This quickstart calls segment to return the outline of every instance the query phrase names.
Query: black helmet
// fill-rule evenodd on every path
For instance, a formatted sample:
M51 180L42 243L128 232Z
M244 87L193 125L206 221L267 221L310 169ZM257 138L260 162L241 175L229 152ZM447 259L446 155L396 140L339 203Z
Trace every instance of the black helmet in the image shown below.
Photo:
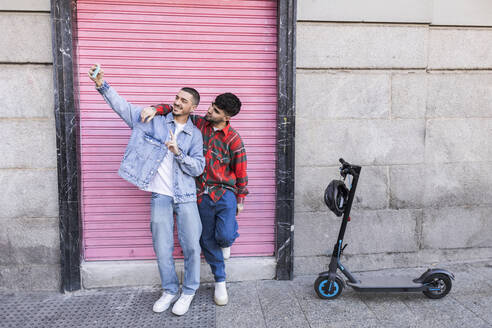
M345 184L342 180L332 180L329 184L325 190L324 199L325 203L332 212L338 216L342 216L345 208L345 204L347 203L349 191Z

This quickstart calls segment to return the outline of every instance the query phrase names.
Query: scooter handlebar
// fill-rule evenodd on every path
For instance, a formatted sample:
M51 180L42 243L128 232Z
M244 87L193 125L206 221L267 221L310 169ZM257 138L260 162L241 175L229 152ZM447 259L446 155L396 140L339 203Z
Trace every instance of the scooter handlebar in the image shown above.
M342 158L339 159L339 160L342 165L341 169L341 173L345 176L350 171L351 165Z
M347 162L342 158L339 158L339 160L342 165L341 169L340 167L341 174L344 178L347 174L350 174L354 175L355 173L354 166Z

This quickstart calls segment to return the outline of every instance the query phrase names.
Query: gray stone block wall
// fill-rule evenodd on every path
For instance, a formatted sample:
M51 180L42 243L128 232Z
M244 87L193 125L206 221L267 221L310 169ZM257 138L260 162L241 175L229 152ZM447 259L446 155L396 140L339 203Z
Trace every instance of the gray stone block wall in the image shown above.
M57 175L55 126L53 108L53 82L51 45L50 4L48 0L20 0L0 2L0 28L3 32L0 42L0 130L0 182L1 188L0 201L0 290L58 290L60 285L60 251L59 247Z
M297 19L301 21L350 22L371 22L378 23L382 22L401 23L424 23L445 26L492 26L492 2L485 0L374 0L370 1L362 0L331 0L327 1L317 0L303 0L297 2Z
M425 26L419 25L400 26L396 25L370 24L363 25L359 24L321 23L304 22L297 25L297 67L302 68L411 68L425 67L427 59L427 47L429 35L428 30Z
M306 7L297 25L296 146L295 208L295 274L315 274L326 269L341 222L323 203L322 195L327 184L338 176L338 157L363 166L346 238L348 244L345 262L352 270L370 270L379 268L404 267L492 258L492 121L492 27L464 27L400 24L324 22L316 14L311 22Z

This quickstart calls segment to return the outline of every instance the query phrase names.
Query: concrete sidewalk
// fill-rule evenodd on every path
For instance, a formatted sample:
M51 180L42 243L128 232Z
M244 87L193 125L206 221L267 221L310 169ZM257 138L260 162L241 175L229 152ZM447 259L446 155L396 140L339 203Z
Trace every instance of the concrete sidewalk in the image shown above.
M433 327L492 327L492 261L440 266L453 272L456 276L451 293L441 300L430 300L420 293L412 294L359 294L347 287L338 299L329 301L318 299L312 287L316 276L297 277L292 281L272 281L268 280L233 283L229 284L230 303L223 307L215 306L212 299L213 288L211 284L202 285L188 313L182 317L176 317L168 311L159 315L152 312L152 304L159 296L159 290L146 288L124 289L107 289L83 291L65 295L56 293L12 294L0 293L0 327L195 327L215 327L219 328L244 327L283 327ZM419 276L426 268L390 270L383 272L392 275L401 274ZM362 275L382 274L382 272L367 272Z

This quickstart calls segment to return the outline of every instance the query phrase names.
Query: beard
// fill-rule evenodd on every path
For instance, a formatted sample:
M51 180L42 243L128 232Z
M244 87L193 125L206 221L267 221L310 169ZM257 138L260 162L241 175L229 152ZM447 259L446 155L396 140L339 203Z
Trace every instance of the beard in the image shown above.
M209 122L216 123L218 123L217 120L215 120L212 118L213 117L207 114L206 116L205 114L205 120Z
M205 120L212 123L220 123L223 121L220 119L215 119L211 116L207 114L205 116Z

